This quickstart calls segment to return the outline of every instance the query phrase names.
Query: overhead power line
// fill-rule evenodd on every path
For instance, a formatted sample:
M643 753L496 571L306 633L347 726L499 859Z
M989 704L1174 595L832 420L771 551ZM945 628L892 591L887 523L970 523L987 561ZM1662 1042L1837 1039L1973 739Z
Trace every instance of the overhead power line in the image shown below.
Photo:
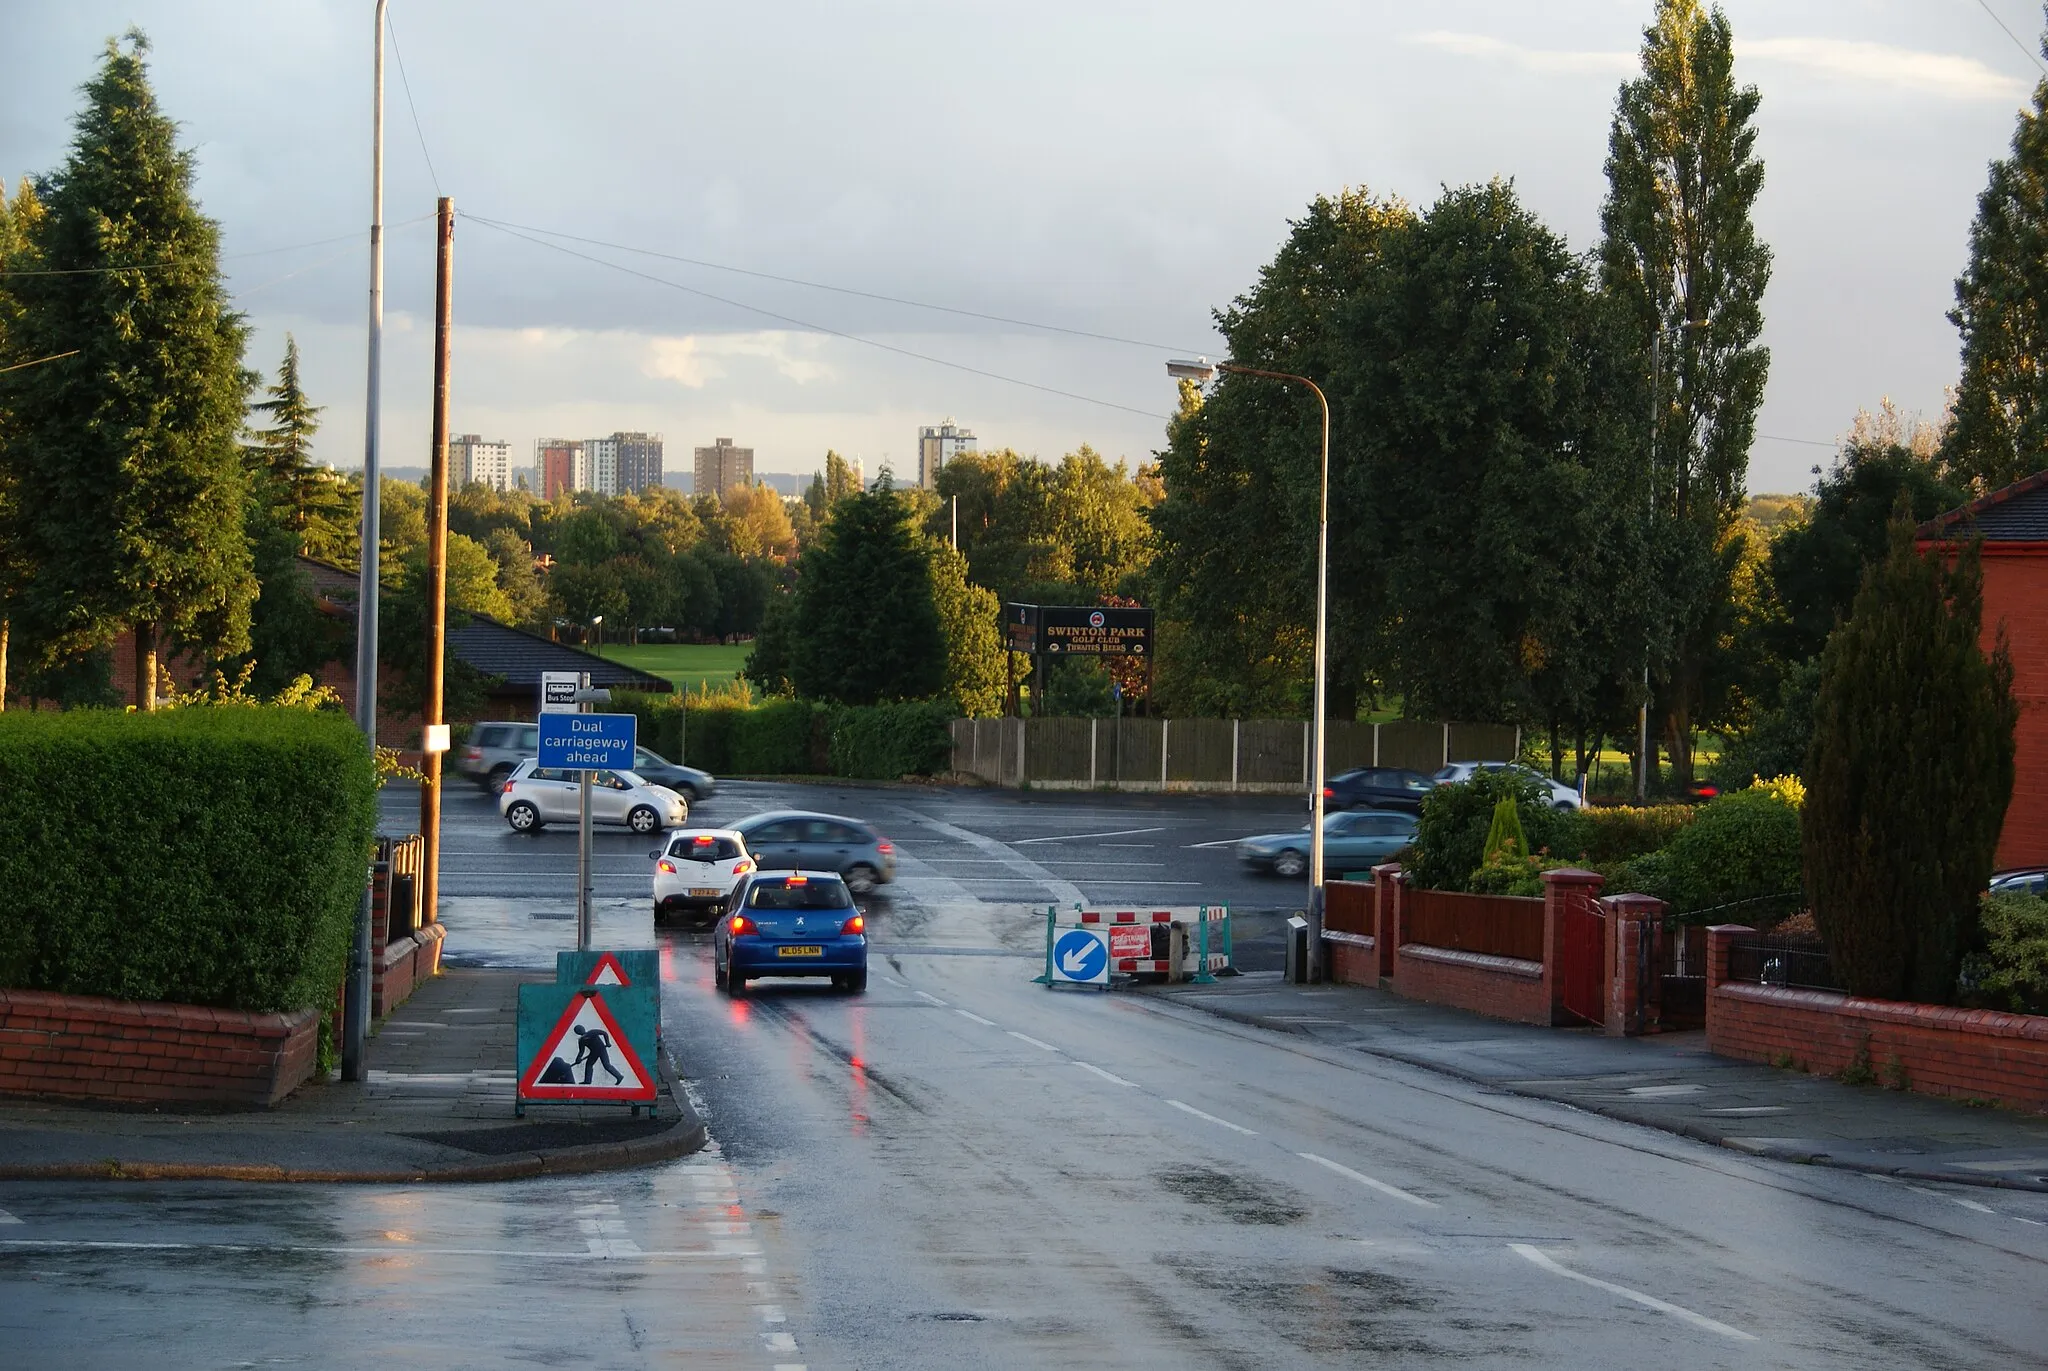
M1976 0L1980 7L2006 35L2044 74L2048 76L2048 65L2044 65L2041 55L2034 50L2029 48L1991 7L1987 0Z
M1205 351L1203 347L1168 345L1031 320L1021 319L754 270L532 226L479 219L498 228L518 229L552 239L559 239L780 283L985 321L1143 348L1158 353L1190 354Z
M33 277L108 274L135 271L156 271L186 264L189 259L176 258L119 266L61 269L0 270L0 277ZM367 241L362 230L351 233L275 248L220 255L215 260L223 262L277 255L345 242ZM434 218L434 214L430 212L389 226L392 231Z
M1005 375L811 322L693 287L533 236L510 225L468 214L467 219L512 237L631 276L776 321L804 331L823 334L931 364L1052 395L1163 421L1170 416Z
M393 51L401 77L401 83L422 152L438 197L442 194L441 188L417 111L394 25L387 10L386 26L391 38Z
M0 368L0 373L16 371L36 366L77 355L79 350L75 349L51 355L29 361L6 366Z

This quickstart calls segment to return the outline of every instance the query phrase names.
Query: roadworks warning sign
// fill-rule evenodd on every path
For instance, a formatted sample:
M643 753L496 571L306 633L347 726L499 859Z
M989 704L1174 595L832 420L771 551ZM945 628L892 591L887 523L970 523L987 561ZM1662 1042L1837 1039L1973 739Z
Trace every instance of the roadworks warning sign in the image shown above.
M657 1098L657 1081L653 1063L653 990L630 987L603 988L553 985L520 986L518 1099L522 1101L648 1103Z

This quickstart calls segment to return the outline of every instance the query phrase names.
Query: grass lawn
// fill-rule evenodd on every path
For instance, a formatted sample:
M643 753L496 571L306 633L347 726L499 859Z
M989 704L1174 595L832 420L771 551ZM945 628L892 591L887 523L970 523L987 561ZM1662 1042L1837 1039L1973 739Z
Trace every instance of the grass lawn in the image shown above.
M750 641L736 645L710 644L683 644L605 645L601 653L606 658L665 677L683 689L696 690L706 685L715 688L732 680L742 668L752 648Z

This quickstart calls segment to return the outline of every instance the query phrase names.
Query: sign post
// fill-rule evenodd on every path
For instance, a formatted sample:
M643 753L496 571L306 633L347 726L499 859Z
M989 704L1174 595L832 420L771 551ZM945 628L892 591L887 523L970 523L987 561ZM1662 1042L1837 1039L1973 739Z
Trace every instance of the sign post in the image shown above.
M630 771L636 745L637 716L630 714L552 713L540 715L537 745L537 763L541 768L579 771L581 776L579 816L578 949L589 950L591 934L589 861L591 836L591 785L595 770ZM579 705L610 700L608 691L585 688L577 692Z

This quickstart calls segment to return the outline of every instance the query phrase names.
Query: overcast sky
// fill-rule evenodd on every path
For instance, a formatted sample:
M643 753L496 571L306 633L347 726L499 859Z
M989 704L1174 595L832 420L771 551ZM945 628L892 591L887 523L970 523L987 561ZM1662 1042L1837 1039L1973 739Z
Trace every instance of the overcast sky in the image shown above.
M563 245L646 273L639 278L466 221L457 231L453 424L511 442L522 466L538 437L662 431L673 470L718 435L755 447L760 470L815 470L826 447L913 470L915 428L951 415L991 445L1054 457L1083 443L1136 462L1161 445L1169 353L1218 350L1209 312L1246 288L1310 198L1354 184L1426 205L1442 186L1502 176L1578 251L1593 245L1614 92L1632 72L1651 0L1265 0L749 4L392 0L392 21L419 122L393 59L388 63L385 462L422 464L429 434L433 198L454 195L459 213L758 272L1137 341L1142 347L948 314L585 244ZM1760 233L1777 255L1765 311L1773 364L1749 481L1755 491L1805 488L1828 443L1884 396L1932 414L1956 374L1956 336L1945 318L1987 161L2002 154L2039 70L1991 13L2033 47L2042 15L2025 0L1729 0L1741 79L1762 89ZM361 465L367 253L357 240L368 220L371 0L70 0L0 6L0 175L45 172L61 162L79 96L105 39L135 23L149 32L156 90L199 157L198 197L223 227L234 293L254 326L251 364L273 370L288 330L298 337L313 398L328 407L319 451L337 466Z

